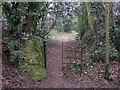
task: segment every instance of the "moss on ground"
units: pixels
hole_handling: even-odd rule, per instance
[[[46,75],[46,71],[44,63],[44,59],[43,50],[42,42],[39,41],[41,40],[37,40],[31,41],[33,40],[29,40],[25,42],[22,49],[22,55],[19,65],[19,70],[23,77],[25,77],[25,78],[37,81],[43,79]]]

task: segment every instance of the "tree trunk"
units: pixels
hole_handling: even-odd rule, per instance
[[[2,44],[1,46],[2,42],[2,3],[0,1],[0,67],[2,67]],[[0,69],[0,89],[2,89],[2,80],[1,82],[2,78],[2,69]]]
[[[26,23],[25,23],[22,28],[22,32],[28,33],[29,35],[29,37],[25,37],[28,39],[26,40],[22,40],[23,48],[22,46],[22,51],[21,60],[19,64],[19,69],[22,75],[26,78],[32,80],[38,81],[42,79],[46,76],[46,72],[44,60],[45,56],[44,58],[43,41],[43,39],[32,39],[34,38],[32,30],[34,20],[36,20],[37,16],[29,15],[28,16],[27,15],[25,19]],[[35,3],[29,3],[29,7],[32,12],[32,7],[33,7]],[[35,9],[38,7],[34,8]]]
[[[23,26],[23,32],[26,32],[30,34],[32,33],[32,25],[35,18],[34,16],[26,16],[26,22]]]
[[[109,65],[109,13],[110,15],[109,3],[106,3],[105,6],[105,17],[106,31],[106,48],[105,61],[105,79],[109,80],[110,78]]]
[[[93,18],[94,16],[92,14],[92,9],[91,2],[85,2],[85,4],[87,12],[88,23],[90,30],[90,31],[94,32],[93,29],[94,31],[93,26]]]

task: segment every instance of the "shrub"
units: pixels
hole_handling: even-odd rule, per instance
[[[94,61],[100,61],[100,60],[104,62],[105,56],[105,45],[104,45],[100,47],[96,46],[96,49],[90,52],[89,58],[90,58]],[[116,47],[110,46],[110,58],[109,56],[110,60],[117,60],[118,58],[118,51],[114,48]]]
[[[20,41],[14,41],[10,39],[6,38],[3,40],[3,42],[7,47],[9,49],[9,53],[10,61],[13,63],[15,63],[19,61],[22,51],[21,53],[21,47],[22,45],[18,42]]]

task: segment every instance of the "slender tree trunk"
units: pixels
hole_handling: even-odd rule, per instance
[[[90,30],[90,31],[94,32],[93,29],[94,31],[93,26],[93,18],[94,16],[92,14],[92,7],[91,2],[85,2],[85,4],[87,12],[88,23]]]
[[[110,12],[109,7],[109,3],[106,3],[105,6],[105,17],[106,31],[106,48],[105,61],[105,79],[109,80],[109,75],[110,77],[109,70],[109,16]]]

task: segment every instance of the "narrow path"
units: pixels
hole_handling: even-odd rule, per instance
[[[48,49],[47,54],[47,73],[48,71],[47,77],[45,81],[44,83],[43,81],[43,87],[52,87],[50,86],[58,87],[59,84],[60,86],[62,81],[60,77],[61,75],[61,48],[60,50],[61,47],[59,43],[58,45],[55,41],[54,43],[51,43],[53,44],[49,46],[51,47],[47,47],[47,51]]]
[[[58,88],[67,87],[69,88],[74,86],[71,86],[71,84],[64,80],[62,76],[62,46],[61,42],[58,41],[54,42],[54,40],[51,44],[53,45],[48,46],[47,49],[48,50],[47,53],[47,69],[48,75],[47,73],[47,78],[44,80],[43,81],[41,85],[41,87],[50,88],[50,87],[55,88],[56,88],[60,87]]]
[[[62,71],[62,42],[67,42],[71,40],[71,41],[73,40],[75,36],[72,35],[74,34],[68,34],[66,33],[62,34],[64,33],[60,34],[54,39],[49,43],[48,42],[47,49],[47,69],[48,75],[47,73],[47,78],[44,80],[43,81],[41,85],[41,87],[50,88],[50,87],[55,88],[64,88],[62,87],[66,88],[70,88],[75,87],[73,83],[72,85],[71,82],[69,82],[63,78]]]

